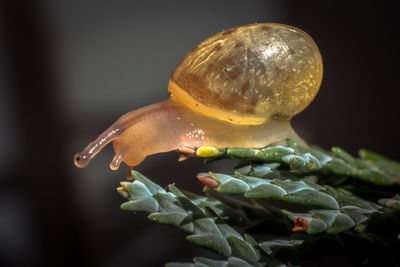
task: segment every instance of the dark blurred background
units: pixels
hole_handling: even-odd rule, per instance
[[[125,176],[123,168],[113,173],[107,166],[114,155],[111,148],[98,155],[86,169],[75,169],[72,160],[73,154],[81,149],[121,115],[133,109],[168,98],[166,87],[170,75],[183,56],[202,40],[224,29],[254,22],[276,22],[293,25],[307,31],[320,47],[324,62],[324,80],[319,94],[312,104],[293,121],[295,129],[309,142],[327,148],[338,145],[355,155],[361,146],[399,160],[399,67],[399,44],[395,37],[399,36],[395,7],[384,1],[358,3],[351,1],[184,1],[24,0],[0,0],[0,229],[0,266],[160,266],[169,260],[189,261],[193,256],[210,255],[185,241],[185,234],[172,228],[147,221],[145,214],[131,214],[118,208],[123,200],[114,190]],[[178,164],[175,152],[150,157],[136,169],[163,185],[174,182],[180,187],[200,193],[202,186],[195,178],[196,173],[210,169],[217,171],[228,170],[233,163],[216,163],[205,167],[198,158]]]

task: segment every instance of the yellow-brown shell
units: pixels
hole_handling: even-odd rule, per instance
[[[285,25],[272,23],[257,23],[230,29],[217,34],[201,43],[188,53],[172,74],[169,83],[168,88],[173,96],[193,109],[218,118],[240,124],[260,124],[271,119],[289,119],[309,105],[319,90],[323,73],[321,56],[318,47],[309,35],[297,28]]]

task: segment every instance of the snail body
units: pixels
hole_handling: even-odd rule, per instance
[[[302,142],[290,125],[290,119],[308,106],[318,92],[322,79],[322,60],[317,45],[306,33],[294,27],[272,23],[262,23],[242,26],[223,31],[204,41],[190,51],[174,71],[168,83],[171,98],[130,112],[122,116],[108,129],[75,156],[75,166],[85,167],[89,162],[103,147],[112,142],[116,154],[110,165],[111,169],[117,169],[122,161],[129,166],[137,166],[147,155],[185,148],[196,150],[200,146],[228,147],[263,147],[272,143],[278,143],[289,137]]]

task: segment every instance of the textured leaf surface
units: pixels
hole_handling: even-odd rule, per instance
[[[385,231],[398,238],[398,230],[379,229],[380,225],[396,225],[400,208],[399,186],[400,182],[400,164],[375,153],[361,149],[357,159],[338,147],[329,152],[317,147],[303,147],[291,140],[287,140],[288,146],[270,146],[258,149],[236,148],[221,149],[210,147],[199,149],[197,155],[207,157],[207,161],[212,161],[229,158],[237,158],[242,160],[233,174],[227,174],[211,172],[199,174],[205,184],[205,196],[196,195],[179,189],[173,185],[168,186],[168,190],[164,189],[136,171],[132,172],[135,182],[122,182],[117,192],[128,201],[121,205],[122,209],[130,211],[141,211],[149,213],[148,218],[153,221],[178,227],[188,233],[187,240],[197,245],[213,251],[223,256],[225,260],[214,260],[202,257],[193,258],[193,263],[170,263],[166,266],[283,266],[302,252],[306,245],[292,232],[302,232],[303,238],[317,240],[323,236],[337,238],[339,234],[349,233],[362,239],[371,230]],[[282,235],[288,237],[258,241],[248,234],[242,235],[234,227],[240,227],[248,233],[267,234],[277,236]],[[276,201],[288,202],[307,207],[303,212],[295,212],[275,207]],[[370,198],[377,203],[360,198],[361,193]],[[243,201],[237,197],[243,196]]]
[[[233,176],[211,172],[207,174],[221,184],[214,190],[227,194],[242,194],[247,198],[274,200],[280,200],[303,205],[323,209],[321,210],[312,210],[305,214],[288,213],[290,219],[296,223],[301,218],[305,218],[311,222],[305,226],[295,229],[305,231],[310,234],[314,234],[326,231],[329,234],[336,234],[349,229],[366,221],[370,215],[377,211],[381,206],[375,204],[361,199],[350,192],[346,190],[342,189],[337,190],[329,186],[321,186],[313,182],[302,180],[295,181],[288,179],[268,179],[251,176],[247,176],[237,172]],[[225,185],[228,181],[230,185],[228,189]]]
[[[169,185],[169,193],[136,171],[132,171],[132,175],[136,180],[131,183],[127,182],[121,183],[122,187],[117,191],[124,197],[130,199],[121,205],[121,208],[130,211],[142,211],[149,212],[149,219],[159,223],[172,225],[190,233],[187,237],[188,241],[227,257],[226,261],[214,261],[203,258],[196,258],[194,264],[186,263],[171,263],[167,266],[201,266],[209,264],[217,264],[214,266],[261,266],[265,265],[260,261],[260,254],[269,254],[261,249],[256,241],[248,236],[245,238],[233,228],[219,219],[224,216],[226,207],[222,202],[199,196],[192,194],[186,194],[173,185]],[[220,180],[229,181],[232,177],[219,175]],[[249,189],[248,185],[242,181],[243,189]],[[238,192],[237,187],[233,186],[231,190]],[[206,211],[211,208],[212,214]],[[147,203],[142,205],[137,203]],[[278,239],[276,244],[280,244]]]
[[[219,150],[220,152],[213,160],[231,157],[249,161],[255,161],[274,162],[287,165],[292,169],[305,174],[310,173],[322,173],[326,172],[334,176],[342,176],[378,186],[387,186],[400,185],[400,164],[368,151],[364,150],[359,151],[361,158],[354,158],[342,149],[336,147],[332,148],[332,152],[328,152],[316,147],[302,147],[292,140],[287,139],[288,146],[268,146],[264,148],[257,149],[237,148],[229,148],[225,150]]]
[[[378,203],[393,209],[399,211],[400,211],[400,195],[395,195],[395,196],[391,198],[387,198],[381,199],[378,201]]]
[[[226,261],[215,261],[204,258],[195,258],[194,263],[171,263],[166,266],[209,266],[206,264],[216,264],[213,266],[262,266],[266,264],[261,261],[261,255],[273,254],[273,250],[265,250],[266,243],[259,244],[252,238],[248,234],[244,237],[221,219],[225,215],[226,205],[218,200],[183,192],[173,185],[169,185],[169,192],[157,186],[148,179],[136,171],[132,171],[132,175],[136,180],[131,183],[127,182],[121,183],[122,187],[117,191],[124,197],[130,199],[121,205],[121,208],[130,211],[142,211],[149,212],[149,219],[159,223],[172,225],[190,233],[186,238],[190,242],[202,247],[209,249],[228,258]],[[288,246],[287,240],[270,240],[276,246]],[[220,180],[228,181],[232,178],[229,176],[219,176]],[[137,204],[143,202],[152,203],[141,206]],[[247,205],[239,201],[236,205]],[[241,182],[247,186],[244,188],[248,189],[248,184]],[[232,190],[236,190],[235,186]],[[210,214],[208,210],[212,211]]]

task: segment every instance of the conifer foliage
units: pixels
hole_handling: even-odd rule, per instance
[[[358,264],[399,266],[400,239],[400,164],[382,156],[366,150],[359,150],[359,158],[355,158],[340,148],[333,148],[330,152],[314,146],[304,147],[289,139],[286,146],[269,146],[259,149],[235,148],[221,149],[208,147],[199,149],[196,154],[206,158],[205,162],[234,158],[242,160],[240,164],[229,174],[211,172],[198,174],[199,180],[205,184],[204,195],[197,195],[178,188],[171,184],[166,190],[136,171],[132,171],[133,182],[121,182],[121,186],[117,190],[121,196],[128,200],[121,205],[122,210],[148,212],[148,218],[155,222],[174,226],[188,233],[187,241],[210,250],[224,257],[223,261],[194,256],[193,263],[167,263],[168,267],[183,266],[292,266],[304,263],[311,259],[321,257],[321,251],[328,250],[333,247],[344,254],[348,262]],[[292,210],[278,208],[281,202],[291,203]]]

